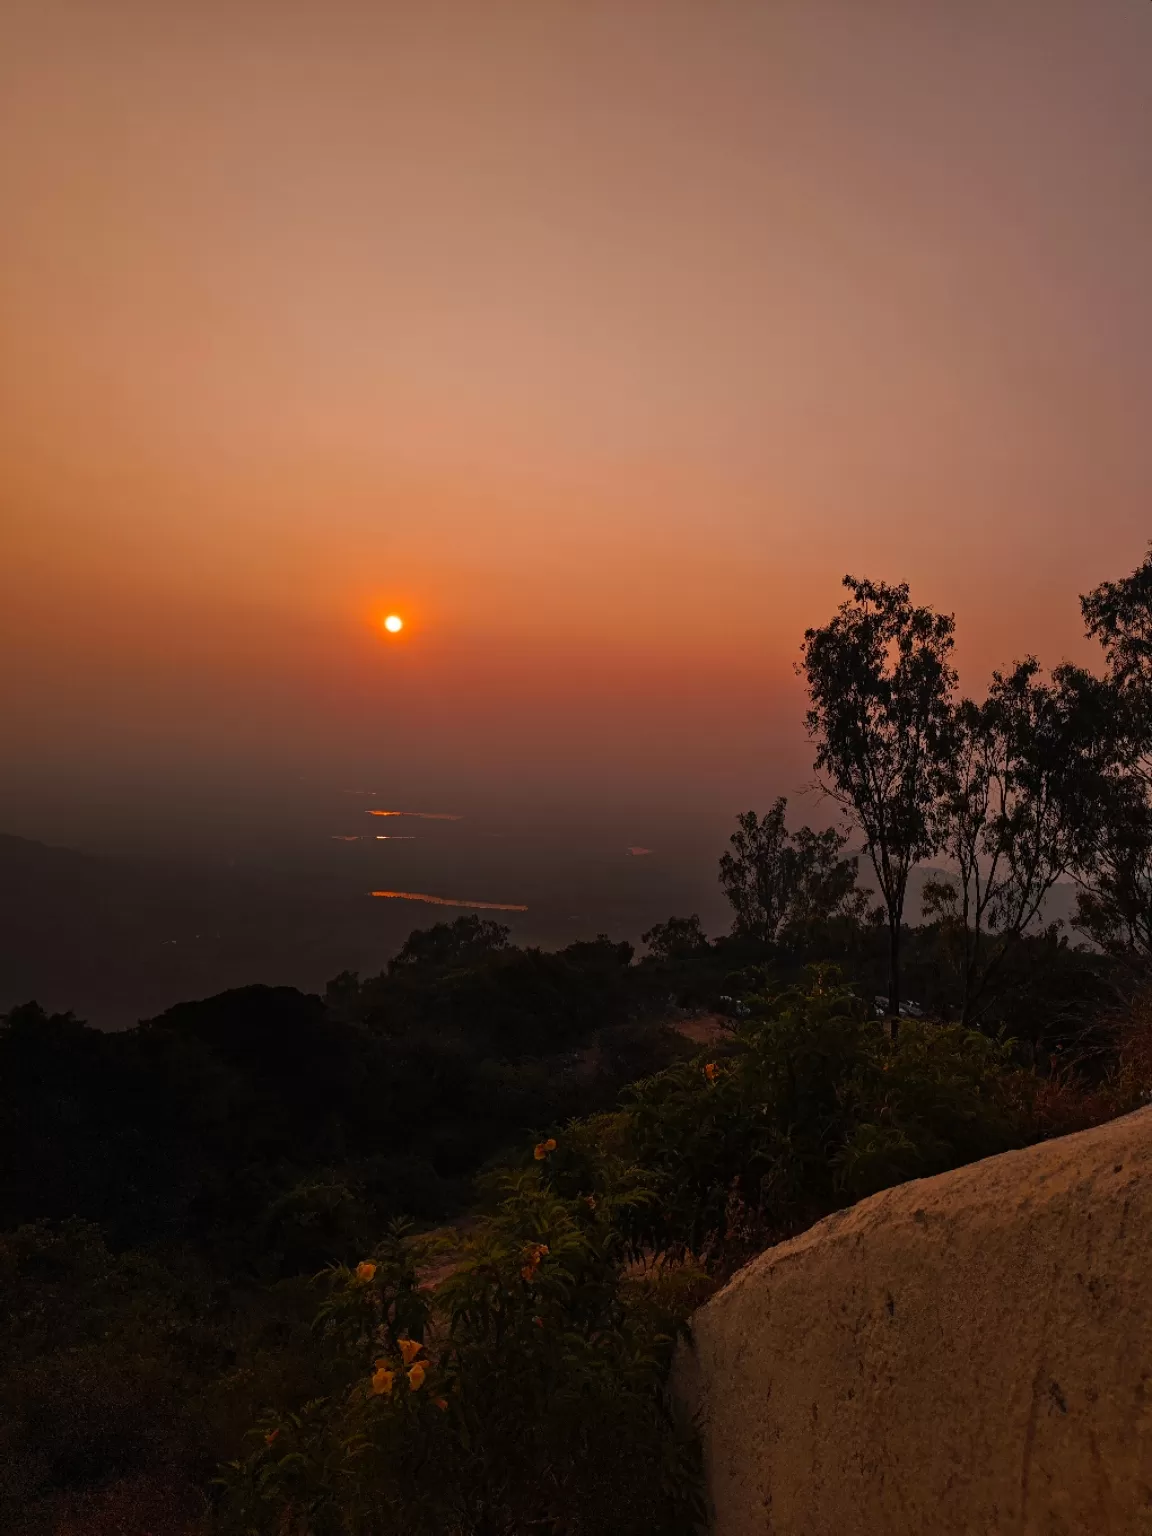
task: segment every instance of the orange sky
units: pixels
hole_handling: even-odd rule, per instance
[[[1152,526],[1152,9],[1146,0],[712,0],[267,0],[7,1],[0,30],[0,326],[0,632],[8,788],[43,775],[190,766],[342,774],[346,765],[399,765],[400,787],[502,785],[510,792],[705,798],[733,806],[792,786],[806,761],[793,663],[802,628],[832,612],[843,571],[911,581],[917,597],[958,613],[966,682],[1022,651],[1083,656],[1075,594],[1138,563]],[[372,626],[393,609],[410,619],[400,643],[382,641]]]

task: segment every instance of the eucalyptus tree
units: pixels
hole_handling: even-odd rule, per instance
[[[1028,657],[1006,673],[996,673],[982,705],[965,698],[956,706],[950,758],[946,766],[939,815],[939,850],[952,864],[956,877],[932,882],[925,889],[925,909],[948,919],[957,944],[964,1023],[976,1023],[989,1002],[1005,961],[1017,941],[1041,922],[1044,903],[1058,881],[1079,867],[1099,813],[1099,771],[1103,746],[1100,686],[1087,672],[1068,666],[1058,668],[1046,682],[1034,657]]]
[[[954,618],[911,603],[908,584],[890,585],[845,576],[843,584],[851,594],[827,625],[805,631],[799,670],[806,679],[810,701],[806,724],[816,744],[816,767],[821,787],[838,802],[863,835],[864,849],[875,871],[889,930],[889,1013],[899,1016],[901,931],[911,868],[937,848],[939,814],[952,747],[954,724],[952,700],[957,678],[953,665]]]
[[[1101,727],[1110,748],[1108,761],[1100,776],[1099,814],[1094,818],[1091,846],[1079,872],[1081,887],[1077,922],[1105,950],[1152,965],[1152,550],[1130,576],[1101,584],[1080,599],[1087,632],[1102,644],[1108,670],[1103,686],[1105,705],[1101,712]]]
[[[1144,560],[1131,575],[1114,582],[1105,582],[1081,597],[1081,608],[1088,634],[1101,643],[1113,682],[1124,691],[1147,704],[1152,694],[1152,551],[1151,547]],[[1149,743],[1144,737],[1140,744],[1147,759]]]
[[[1075,924],[1105,951],[1145,969],[1152,965],[1152,803],[1135,777],[1112,774],[1104,782],[1095,842],[1078,875],[1080,885]]]

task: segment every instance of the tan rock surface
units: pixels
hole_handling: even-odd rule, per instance
[[[694,1316],[693,1344],[678,1357],[674,1386],[683,1403],[701,1413],[716,1536],[1043,1536],[1152,1536],[1152,1108],[1109,1125],[883,1192],[760,1256]]]

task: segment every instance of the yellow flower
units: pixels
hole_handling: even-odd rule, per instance
[[[361,1282],[368,1282],[372,1280],[377,1270],[377,1265],[370,1261],[363,1261],[357,1265],[355,1273],[357,1280]]]
[[[713,1062],[708,1062],[704,1068],[704,1073],[707,1079],[710,1083],[715,1081],[718,1074],[718,1070],[717,1065]]]
[[[543,1257],[547,1255],[549,1251],[547,1244],[533,1244],[528,1247],[526,1264],[522,1267],[520,1272],[523,1279],[530,1282],[534,1279],[536,1271]]]
[[[408,1377],[410,1390],[418,1390],[424,1382],[427,1368],[425,1362],[417,1362],[409,1368]]]
[[[535,1160],[540,1161],[544,1160],[550,1153],[556,1150],[557,1146],[557,1142],[555,1138],[549,1138],[538,1143],[534,1149],[534,1156]]]
[[[405,1366],[411,1365],[423,1348],[422,1344],[407,1338],[402,1338],[397,1341]]]
[[[392,1393],[394,1378],[394,1372],[386,1366],[381,1366],[374,1373],[371,1379],[372,1392],[376,1395],[388,1395]]]

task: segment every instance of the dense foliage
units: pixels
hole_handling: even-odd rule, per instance
[[[286,1516],[319,1536],[402,1531],[428,1536],[537,1530],[637,1533],[682,1531],[700,1510],[696,1449],[686,1426],[678,1426],[660,1394],[678,1322],[692,1287],[664,1296],[660,1288],[625,1276],[621,1213],[650,1198],[634,1174],[593,1195],[561,1197],[538,1167],[504,1175],[497,1209],[470,1241],[454,1274],[430,1295],[420,1290],[416,1248],[393,1234],[353,1270],[335,1270],[319,1318],[320,1336],[343,1370],[339,1391],[292,1412],[265,1416],[249,1455],[229,1465],[222,1511],[223,1529],[280,1531]]]
[[[488,1156],[539,1123],[611,1103],[620,1085],[669,1059],[677,1047],[665,1030],[643,1025],[643,997],[629,973],[632,947],[595,941],[552,954],[509,947],[504,929],[477,938],[478,920],[465,917],[412,940],[385,974],[362,983],[346,974],[331,984],[326,1000],[284,988],[250,987],[175,1008],[134,1030],[109,1035],[28,1004],[11,1012],[0,1031],[0,1229],[42,1218],[82,1217],[97,1223],[118,1246],[175,1239],[201,1242],[239,1261],[259,1234],[258,1264],[266,1272],[298,1273],[357,1249],[392,1216],[443,1217],[466,1196],[466,1179]]]
[[[430,1293],[420,1289],[419,1250],[395,1234],[356,1267],[333,1272],[318,1327],[345,1375],[336,1394],[260,1420],[250,1454],[230,1465],[221,1513],[226,1530],[275,1533],[289,1527],[318,1533],[465,1532],[690,1532],[702,1513],[690,1427],[678,1422],[661,1389],[679,1326],[717,1281],[752,1253],[865,1194],[1023,1143],[1037,1128],[1036,1078],[1017,1070],[1010,1045],[959,1025],[910,1023],[895,1036],[834,975],[819,971],[806,988],[746,999],[747,1017],[718,1044],[635,1085],[617,1112],[571,1123],[535,1144],[531,1160],[492,1179],[492,1205],[458,1255],[454,1272]],[[1147,1081],[1138,1074],[1114,1081],[1093,1108],[1099,1116],[1137,1104]]]
[[[14,1532],[189,1531],[204,1521],[227,1532],[575,1532],[692,1531],[701,1498],[690,1426],[677,1422],[661,1391],[678,1330],[692,1308],[747,1256],[872,1190],[1119,1113],[1142,1102],[1152,1084],[1148,1014],[1128,1009],[1125,1026],[1097,1022],[1108,1053],[1062,1071],[1024,1066],[1018,1044],[959,1025],[908,1019],[897,1034],[828,967],[809,972],[804,986],[774,985],[772,961],[734,973],[714,967],[712,984],[738,988],[733,1017],[709,1044],[639,1078],[613,1109],[540,1127],[534,1139],[481,1179],[474,1215],[440,1233],[343,1221],[331,1186],[318,1178],[280,1204],[282,1225],[265,1220],[239,1240],[111,1245],[97,1226],[77,1220],[26,1224],[0,1240],[0,1280],[5,1300],[1,1515]]]

